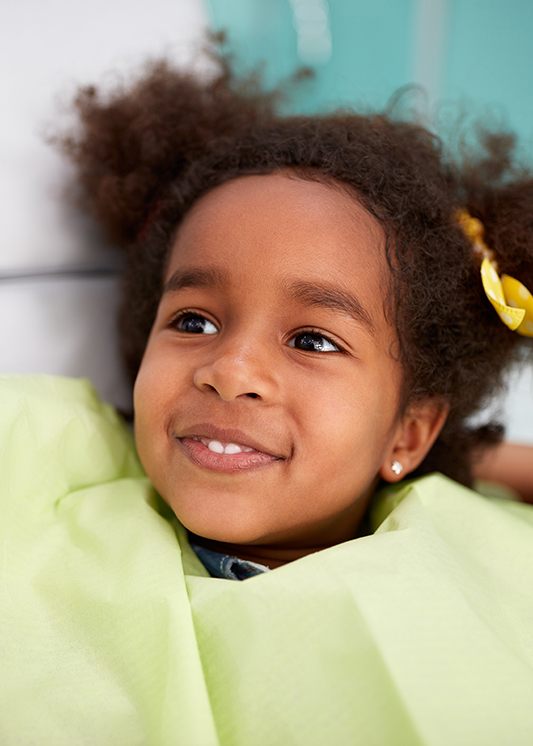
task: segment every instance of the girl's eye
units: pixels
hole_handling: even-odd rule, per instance
[[[289,342],[289,346],[301,350],[315,352],[341,352],[340,348],[327,337],[320,333],[311,331],[306,331],[294,335]]]
[[[200,314],[192,312],[183,312],[172,322],[172,326],[178,331],[190,334],[209,334],[207,335],[217,334],[218,330],[215,324]]]

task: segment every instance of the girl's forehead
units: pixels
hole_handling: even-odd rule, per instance
[[[276,174],[242,176],[213,189],[196,202],[184,219],[178,231],[169,263],[169,274],[178,265],[197,261],[227,264],[233,275],[253,269],[257,273],[262,268],[277,272],[318,273],[332,281],[373,280],[374,291],[381,285],[380,280],[387,271],[384,252],[384,231],[375,218],[350,194],[340,186],[304,179],[289,173],[281,172]]]

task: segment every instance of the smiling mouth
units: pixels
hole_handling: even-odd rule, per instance
[[[205,429],[212,429],[212,435],[192,433],[180,436],[174,436],[182,451],[194,465],[208,470],[231,473],[253,470],[284,461],[284,457],[278,456],[261,449],[258,443],[247,443],[239,441],[249,440],[244,434],[237,431],[229,432],[210,427]]]

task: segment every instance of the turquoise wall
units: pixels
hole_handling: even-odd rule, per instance
[[[346,103],[358,107],[383,107],[398,88],[415,82],[425,90],[425,96],[416,96],[430,118],[438,120],[444,110],[462,107],[496,126],[507,126],[517,131],[531,148],[533,140],[533,0],[372,0],[368,3],[357,0],[206,0],[214,28],[226,28],[239,58],[248,66],[265,60],[267,81],[272,82],[288,74],[298,66],[313,61],[317,78],[298,92],[291,105],[294,110],[318,110]],[[312,61],[298,47],[298,29],[302,30],[302,18],[310,29],[317,28],[331,41],[331,51]]]
[[[444,54],[442,83],[440,93],[447,98],[468,97],[490,118],[508,122],[511,127],[527,139],[529,147],[533,147],[533,1],[524,0],[450,0]]]

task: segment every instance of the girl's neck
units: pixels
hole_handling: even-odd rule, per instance
[[[259,545],[243,545],[208,539],[189,532],[189,539],[193,543],[219,553],[237,557],[241,559],[265,565],[273,569],[281,566],[306,556],[331,547],[340,542],[331,542],[309,546]],[[359,538],[369,534],[367,522],[364,518],[359,525],[358,529],[351,538]]]
[[[322,546],[312,547],[303,547],[299,548],[278,546],[262,545],[257,546],[251,545],[241,545],[208,539],[194,534],[189,534],[190,542],[219,553],[237,557],[241,559],[265,565],[271,568],[276,568],[322,549],[327,548]]]

